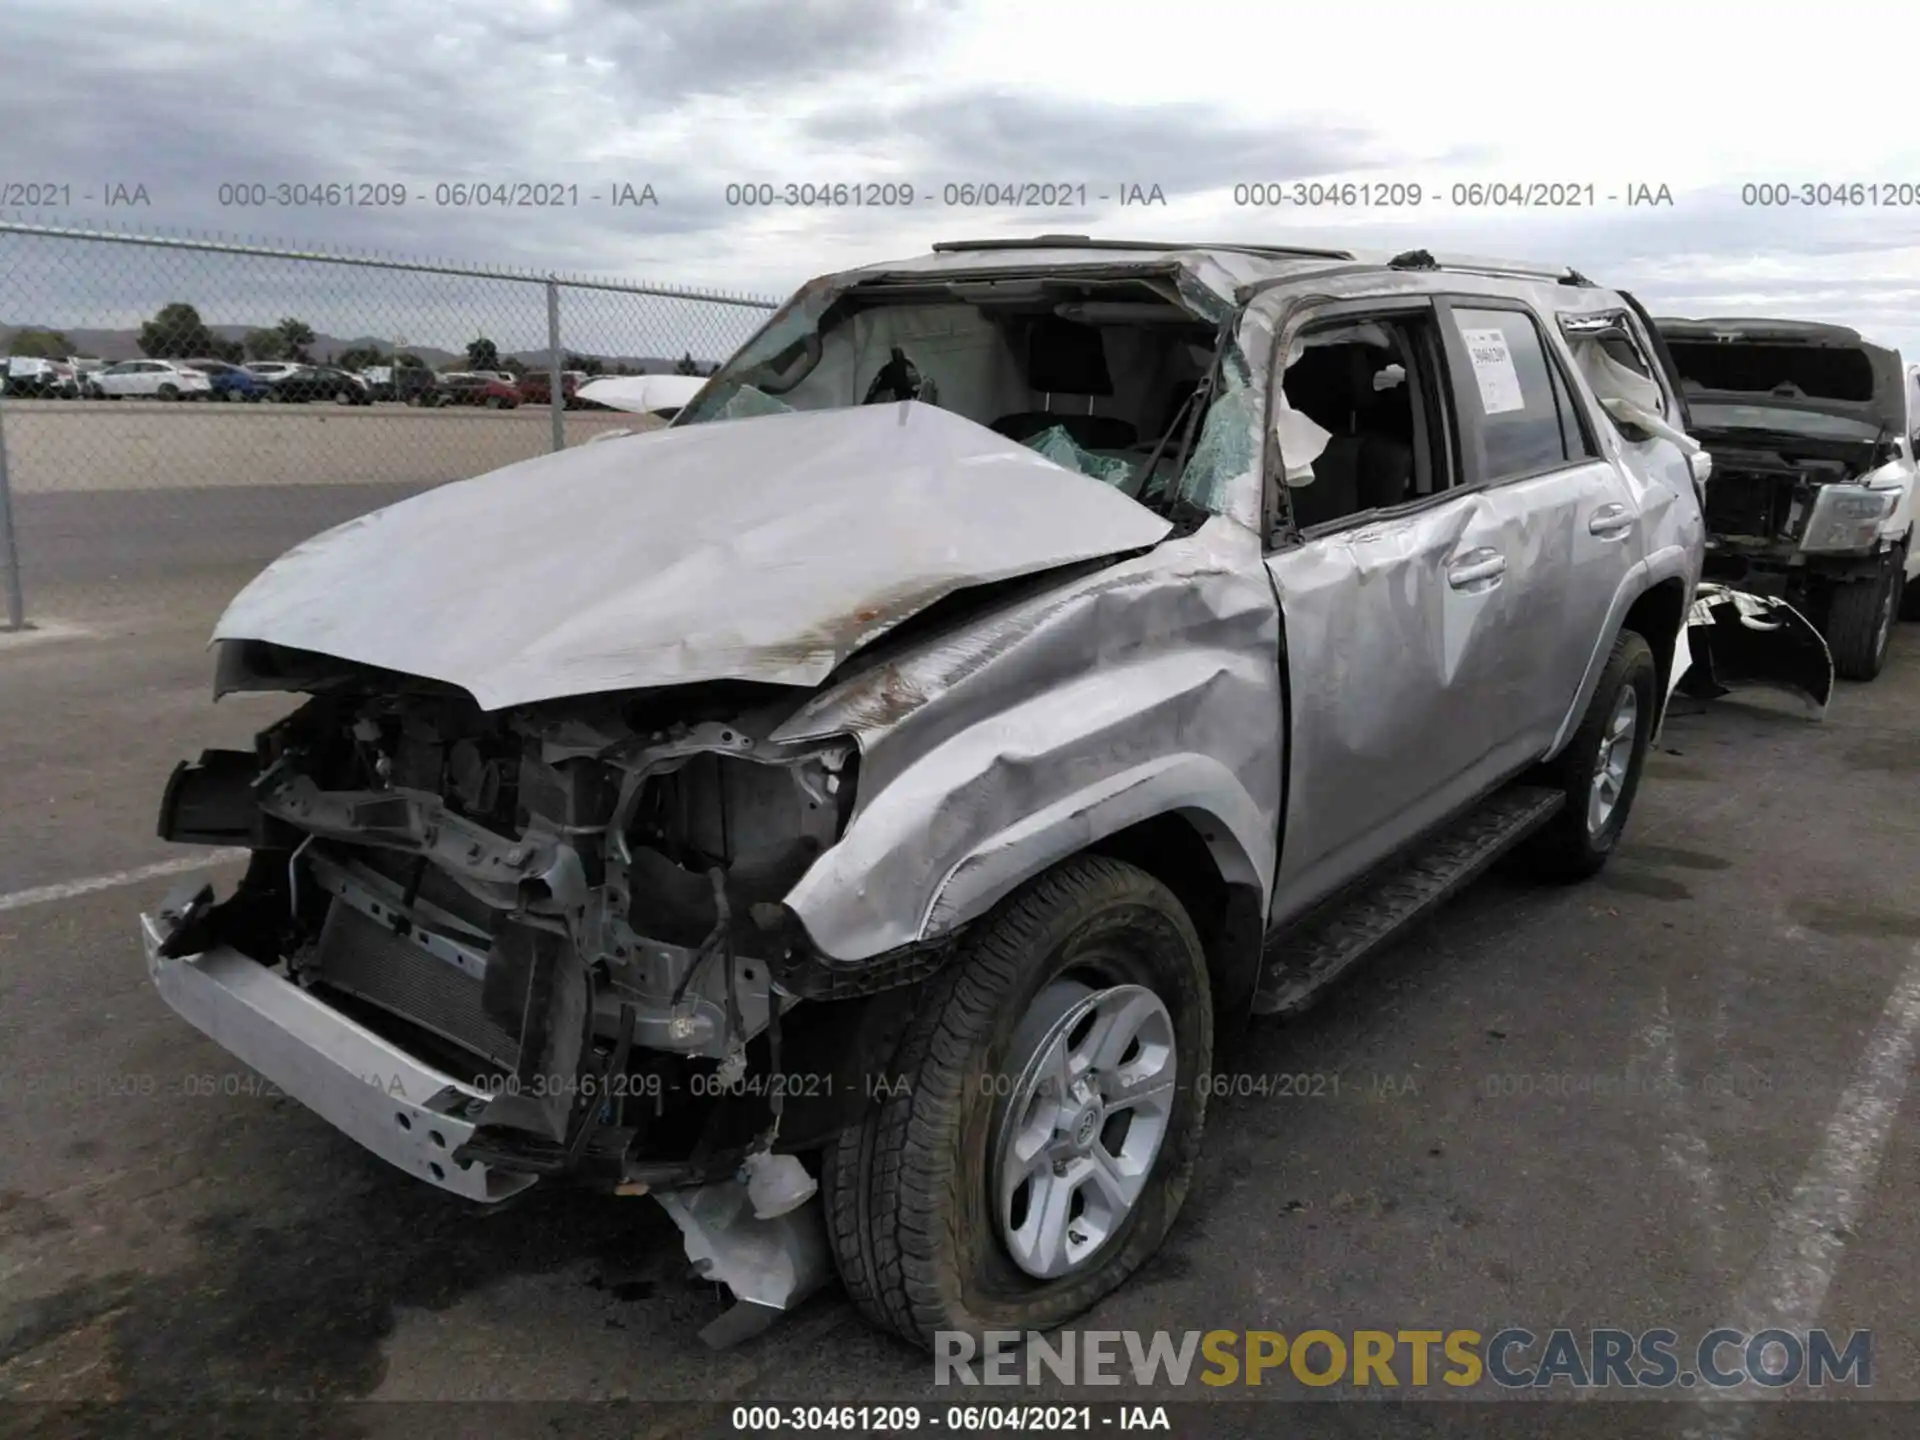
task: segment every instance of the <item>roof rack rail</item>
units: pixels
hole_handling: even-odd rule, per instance
[[[1353,253],[1337,249],[1230,242],[1170,241],[1164,242],[1117,239],[1097,239],[1086,235],[1045,234],[1023,239],[987,239],[936,242],[932,247],[935,253],[1065,248],[1134,251],[1173,251],[1220,250],[1282,258],[1300,258],[1351,261],[1357,258]]]
[[[1548,280],[1565,285],[1592,288],[1593,282],[1571,266],[1546,266],[1462,256],[1437,257],[1427,249],[1414,249],[1397,254],[1388,262],[1389,268],[1400,270],[1440,270],[1528,279]]]

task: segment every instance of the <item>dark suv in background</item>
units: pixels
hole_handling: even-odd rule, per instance
[[[436,394],[439,384],[437,374],[425,365],[399,366],[397,372],[391,367],[384,367],[382,378],[368,381],[370,397],[375,401],[388,402],[398,401],[415,406],[434,403],[431,397]]]

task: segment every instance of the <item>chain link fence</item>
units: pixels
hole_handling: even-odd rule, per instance
[[[33,614],[83,611],[184,580],[230,591],[266,562],[305,537],[408,494],[582,442],[607,431],[651,428],[663,419],[594,406],[592,379],[614,375],[708,373],[759,328],[778,302],[765,298],[211,239],[0,223],[0,556],[7,628],[20,629]]]

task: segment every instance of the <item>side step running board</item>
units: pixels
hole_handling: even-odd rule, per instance
[[[1510,785],[1431,836],[1408,855],[1300,922],[1268,938],[1254,1012],[1263,1015],[1294,1013],[1306,1008],[1325,985],[1402,932],[1429,909],[1450,898],[1489,869],[1501,855],[1549,820],[1566,801],[1562,791]]]

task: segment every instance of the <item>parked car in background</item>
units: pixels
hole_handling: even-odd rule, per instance
[[[0,391],[7,395],[24,398],[78,398],[81,390],[75,369],[69,362],[41,357],[15,356],[0,362]]]
[[[272,388],[269,381],[242,366],[211,358],[186,361],[187,366],[207,376],[211,384],[213,398],[220,401],[239,402],[256,402],[269,397]]]
[[[1843,678],[1871,681],[1883,668],[1896,618],[1920,607],[1920,548],[1915,545],[1916,448],[1920,448],[1920,396],[1897,351],[1867,341],[1851,327],[1791,320],[1662,318],[1658,323],[1683,382],[1691,432],[1713,454],[1713,476],[1706,494],[1706,577],[1752,594],[1781,598],[1806,615],[1826,638],[1835,671]]]
[[[243,368],[269,382],[276,382],[306,367],[298,362],[255,361],[247,363]]]
[[[416,405],[423,403],[422,398],[437,389],[439,379],[431,369],[423,365],[403,365],[398,368],[398,382],[394,366],[372,366],[361,372],[360,376],[368,385],[372,400],[384,402],[398,401]]]
[[[478,372],[456,372],[441,375],[437,392],[439,405],[470,405],[496,409],[515,409],[522,401],[522,393],[517,387],[490,374]]]
[[[120,362],[106,367],[91,378],[89,393],[100,398],[116,400],[126,398],[156,398],[164,400],[206,400],[212,396],[212,383],[209,376],[185,364],[169,360],[141,359]]]
[[[549,371],[533,370],[520,378],[516,387],[525,403],[543,405],[551,404],[551,377]],[[561,372],[563,407],[569,409],[581,408],[579,391],[589,378],[585,372],[570,370]]]
[[[703,1333],[716,1345],[750,1332],[827,1280],[830,1255],[859,1310],[909,1339],[1054,1329],[1097,1303],[1156,1253],[1195,1181],[1217,1059],[1247,1015],[1293,1012],[1510,850],[1549,881],[1592,877],[1619,847],[1669,694],[1701,562],[1704,455],[1682,428],[1678,386],[1637,300],[1565,269],[1268,247],[1055,237],[970,243],[809,282],[664,430],[561,451],[420,494],[305,543],[258,575],[217,624],[216,690],[307,696],[249,745],[178,768],[160,802],[163,839],[252,849],[251,867],[227,900],[196,879],[140,920],[151,976],[167,1003],[272,1083],[420,1182],[487,1204],[563,1174],[607,1193],[657,1197],[702,1268],[743,1302]]]
[[[302,366],[290,373],[281,376],[271,382],[271,398],[279,402],[300,403],[329,400],[338,405],[370,405],[372,401],[371,389],[364,380],[348,371],[325,366]]]

